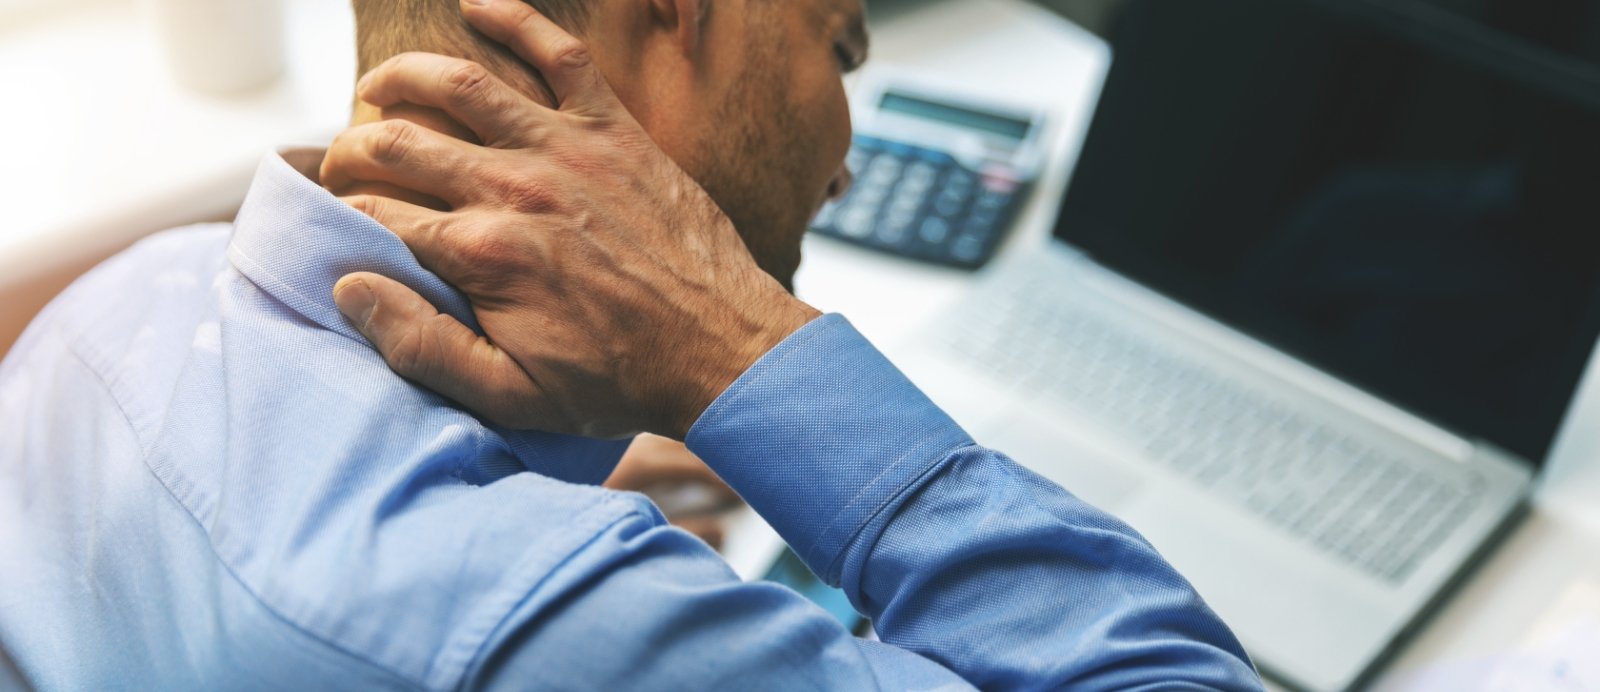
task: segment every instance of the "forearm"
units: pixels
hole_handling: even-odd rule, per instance
[[[709,409],[689,437],[689,445],[761,512],[821,577],[845,589],[858,609],[872,618],[882,639],[939,662],[973,683],[987,687],[1123,687],[1148,682],[1190,681],[1224,689],[1259,685],[1235,638],[1177,573],[1131,529],[996,453],[978,446],[838,316],[813,322],[766,356]]]
[[[1119,689],[1187,683],[1214,689],[1254,689],[1260,684],[1237,640],[1181,576],[1129,527],[993,451],[969,445],[954,452],[881,528],[867,527],[841,558],[840,583],[860,609],[872,616],[884,640],[931,658],[984,689]]]

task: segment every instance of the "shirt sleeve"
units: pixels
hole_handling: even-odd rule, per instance
[[[830,314],[811,323],[766,355],[712,405],[689,434],[688,445],[765,517],[817,575],[846,592],[855,608],[872,620],[882,642],[857,640],[825,612],[783,586],[741,582],[704,543],[666,526],[655,512],[633,514],[611,527],[552,579],[571,583],[559,606],[514,616],[472,686],[520,687],[565,681],[595,688],[868,689],[1172,689],[1260,689],[1261,682],[1236,639],[1187,582],[1132,529],[996,452],[978,446],[841,317]],[[588,655],[601,640],[605,656]]]

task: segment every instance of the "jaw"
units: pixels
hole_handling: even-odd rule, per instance
[[[802,262],[802,243],[809,224],[800,226],[799,230],[786,233],[765,252],[754,252],[758,265],[781,284],[786,291],[792,295],[795,293],[794,279]]]

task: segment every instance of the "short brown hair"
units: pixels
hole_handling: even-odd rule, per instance
[[[458,0],[352,0],[356,23],[358,62],[358,74],[364,74],[394,55],[410,51],[425,51],[466,58],[483,63],[493,71],[504,75],[503,68],[516,63],[508,51],[475,32],[462,18]],[[567,30],[579,34],[589,13],[589,0],[523,0]]]

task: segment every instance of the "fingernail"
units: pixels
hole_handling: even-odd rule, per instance
[[[364,334],[377,301],[376,297],[365,280],[357,278],[338,282],[334,289],[334,300],[342,314],[352,321]]]
[[[357,94],[359,95],[365,92],[372,79],[372,73],[368,72],[361,77],[358,81],[355,88]]]
[[[495,0],[463,0],[464,5],[477,6],[486,6],[490,4]]]

